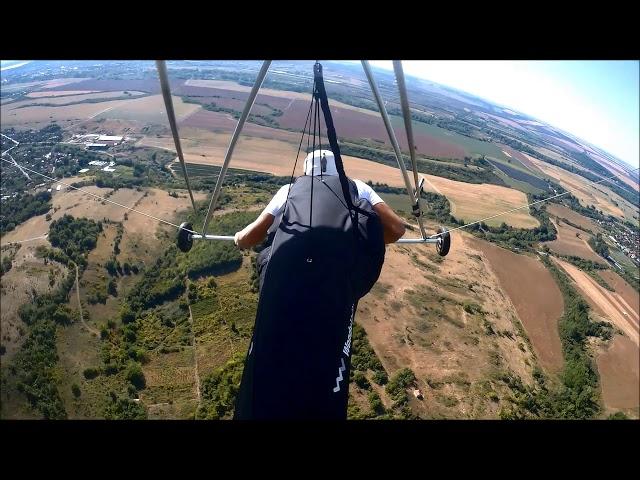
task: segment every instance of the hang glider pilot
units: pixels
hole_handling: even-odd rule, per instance
[[[291,186],[287,185],[279,190],[257,220],[235,235],[236,244],[243,249],[257,245],[268,236],[267,246],[258,256],[257,261],[260,283],[260,293],[253,335],[248,351],[236,403],[234,418],[238,420],[275,419],[346,419],[350,365],[352,329],[358,302],[373,286],[378,278],[384,261],[385,245],[399,239],[405,232],[405,222],[393,212],[368,185],[340,174],[333,153],[328,150],[316,150],[305,159],[304,172]]]
[[[286,184],[278,191],[257,219],[242,230],[235,234],[235,243],[239,248],[248,249],[261,243],[266,237],[269,229],[273,224],[275,218],[282,210],[286,202],[290,184]],[[405,232],[405,222],[397,215],[393,211],[369,185],[357,179],[352,179],[356,185],[359,198],[367,200],[371,205],[380,218],[384,231],[384,240],[385,244],[393,243],[402,237]],[[333,153],[329,150],[317,150],[313,153],[309,153],[304,162],[305,175],[312,175],[311,169],[313,154],[316,158],[321,158],[321,165],[315,165],[313,175],[318,176],[322,175],[331,176],[338,176]]]

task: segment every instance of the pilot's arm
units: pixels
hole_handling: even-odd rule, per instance
[[[404,220],[397,215],[385,202],[381,202],[374,205],[373,208],[380,218],[383,228],[384,240],[385,244],[393,243],[399,239],[404,235],[406,229]]]
[[[281,212],[286,202],[289,189],[289,185],[284,185],[274,196],[257,219],[242,230],[236,233],[234,237],[234,241],[237,246],[242,249],[250,248],[259,244],[266,238],[269,229],[272,225],[276,216]]]
[[[242,249],[250,248],[259,244],[266,238],[268,229],[270,228],[273,223],[275,217],[270,213],[263,211],[257,219],[242,230],[236,233],[234,237],[234,241],[237,246]]]
[[[359,180],[354,180],[358,188],[360,197],[366,199],[372,206],[374,210],[378,215],[381,221],[383,228],[384,243],[387,244],[393,243],[403,236],[405,232],[405,221],[394,212],[373,189],[371,186]]]

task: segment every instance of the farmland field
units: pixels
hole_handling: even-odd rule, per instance
[[[640,402],[640,366],[638,346],[626,337],[616,335],[606,351],[597,356],[597,366],[601,377],[603,401],[606,407],[612,411],[619,410],[630,410],[632,415],[637,415]]]
[[[130,100],[106,110],[97,116],[99,118],[112,118],[128,120],[133,120],[146,123],[153,123],[168,124],[167,116],[162,97],[161,95],[153,95],[142,98]],[[199,109],[199,105],[184,103],[181,98],[174,96],[173,99],[174,110],[178,121],[182,120]]]
[[[584,206],[593,205],[599,210],[620,218],[625,218],[631,221],[638,215],[638,209],[632,206],[618,195],[613,192],[602,184],[598,185],[590,185],[587,180],[577,175],[560,168],[532,158],[531,161],[548,175],[554,178],[565,188],[571,190],[572,194],[578,198]]]
[[[36,99],[31,99],[12,103],[7,109],[9,111],[24,108],[31,105],[45,104],[49,105],[60,106],[79,103],[89,100],[94,100],[94,101],[102,99],[108,101],[114,97],[119,97],[128,96],[122,91],[105,92],[82,94],[67,96],[55,96],[51,98],[45,97],[40,97]],[[133,98],[144,93],[132,91],[133,92],[128,92]]]
[[[547,182],[527,172],[522,168],[514,168],[513,166],[500,162],[496,162],[492,165],[509,177],[517,181],[526,183],[533,187],[533,192],[546,191],[548,188]]]
[[[530,348],[518,332],[518,313],[503,294],[497,277],[486,269],[485,262],[478,256],[480,252],[467,234],[461,233],[452,237],[452,250],[446,261],[441,264],[429,246],[408,247],[397,245],[388,247],[385,261],[378,284],[359,304],[356,321],[363,326],[372,345],[386,371],[395,372],[404,367],[409,367],[417,377],[417,385],[424,394],[424,400],[412,403],[411,407],[423,418],[490,418],[497,414],[505,394],[491,379],[500,368],[512,369],[527,384],[532,379],[524,366],[535,361]],[[381,389],[380,394],[386,406],[390,406],[393,401]],[[489,392],[494,389],[495,401],[488,401]],[[501,334],[488,334],[487,325]],[[431,231],[437,226],[429,222],[426,228]]]
[[[2,168],[0,219],[3,225],[1,275],[1,418],[231,419],[242,363],[250,344],[259,297],[255,268],[256,250],[239,250],[230,242],[196,242],[189,253],[176,249],[176,226],[188,220],[198,229],[259,64],[251,61],[168,61],[167,65],[180,138],[197,205],[194,213],[186,190],[153,61],[35,62],[2,72],[2,156],[68,183],[83,182],[83,189],[118,203],[113,204],[49,180],[26,177],[16,167]],[[605,418],[620,411],[633,418],[640,416],[640,306],[635,259],[638,208],[603,185],[595,185],[562,167],[602,179],[611,170],[637,191],[637,175],[602,150],[527,115],[430,81],[408,77],[407,88],[414,119],[412,126],[425,190],[445,197],[429,196],[435,204],[423,203],[425,228],[432,234],[441,222],[454,228],[445,203],[458,224],[482,221],[494,228],[454,229],[448,256],[439,257],[433,245],[387,244],[381,275],[371,291],[360,300],[352,332],[352,370],[349,380],[348,419],[436,419]],[[276,190],[291,176],[311,98],[312,62],[275,61],[239,138],[209,233],[232,234],[254,220]],[[408,223],[405,239],[420,236],[384,125],[359,65],[326,62],[327,92],[348,177],[381,183],[378,194]],[[373,69],[408,166],[408,147],[393,72]],[[96,226],[84,219],[101,222],[95,243],[91,232],[65,253],[55,247],[45,259],[51,223],[67,214],[77,219],[51,237],[74,237],[74,228],[95,232]],[[548,181],[572,190],[580,203],[604,214],[584,212],[571,198],[553,200],[531,215],[528,199],[554,195]],[[590,305],[572,339],[585,356],[576,365],[566,335],[576,309],[574,293]],[[600,232],[618,266],[609,265],[587,242]],[[93,140],[89,134],[124,137],[117,145],[83,146]],[[593,404],[575,401],[584,382],[599,387],[591,391]],[[87,164],[93,159],[114,160],[114,170]],[[294,176],[300,176],[307,146],[303,141]],[[64,255],[74,255],[79,281],[75,283],[75,269]],[[533,150],[552,163],[524,154]],[[321,147],[329,147],[324,130]]]
[[[565,219],[578,226],[584,229],[592,231],[594,233],[600,232],[600,227],[592,220],[584,216],[579,214],[563,205],[560,205],[555,203],[551,203],[547,205],[546,209],[548,213],[561,219]]]
[[[548,246],[553,251],[561,255],[576,256],[607,266],[607,262],[600,256],[594,252],[587,242],[592,236],[585,232],[575,228],[561,221],[552,221],[558,232],[558,238],[550,242],[543,243]]]
[[[453,216],[466,221],[472,221],[527,204],[526,195],[520,191],[497,185],[483,184],[469,184],[430,175],[423,175],[437,189],[435,190],[427,183],[424,188],[447,196],[451,203]],[[296,153],[296,147],[288,142],[247,137],[241,137],[236,147],[231,165],[233,168],[264,172],[282,176],[290,175]],[[367,160],[349,156],[343,156],[346,174],[351,177],[366,181],[385,183],[391,186],[405,187],[399,169]],[[182,143],[186,161],[192,163],[199,163],[220,166],[223,161],[230,136],[220,134],[191,141],[187,136]],[[532,228],[539,225],[538,221],[531,216],[526,208],[495,219],[487,220],[488,225],[499,226],[503,221],[518,228]],[[162,138],[146,137],[138,144],[170,149],[174,148],[172,138]],[[302,169],[302,158],[299,158],[298,175]]]
[[[540,261],[534,258],[515,254],[499,247],[474,239],[471,243],[474,247],[481,251],[490,268],[498,278],[501,286],[507,294],[511,302],[514,306],[535,349],[541,364],[552,371],[559,371],[563,364],[562,350],[557,325],[564,308],[563,297],[552,276]]]
[[[64,90],[62,91],[46,91],[32,92],[25,95],[29,98],[55,97],[62,96],[72,96],[88,94],[95,93],[99,93],[94,90]]]
[[[584,272],[573,265],[563,261],[554,258],[554,261],[560,265],[571,277],[581,291],[583,292],[584,296],[598,314],[606,318],[617,327],[634,343],[637,349],[640,342],[639,335],[640,330],[638,313],[634,309],[621,295],[616,292],[611,292],[598,285],[594,279]]]
[[[117,100],[97,103],[86,103],[74,105],[50,107],[30,106],[16,110],[11,109],[12,104],[1,106],[1,113],[3,126],[14,126],[38,124],[48,124],[52,121],[63,122],[67,122],[90,119],[96,116],[102,112],[122,105],[131,100]]]

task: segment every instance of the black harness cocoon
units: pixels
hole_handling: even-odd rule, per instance
[[[356,185],[348,180],[354,210],[348,210],[338,176],[301,176],[291,186],[288,201],[281,215],[274,220],[271,246],[262,251],[258,259],[261,281],[261,289],[253,336],[246,360],[235,412],[235,419],[346,419],[352,330],[358,300],[368,292],[378,279],[384,261],[385,247],[380,219],[367,201],[358,199]]]

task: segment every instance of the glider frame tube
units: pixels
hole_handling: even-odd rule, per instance
[[[402,155],[392,126],[390,122],[389,117],[383,102],[368,61],[363,59],[362,65],[377,104],[394,151],[398,165],[401,171],[408,194],[412,205],[415,205],[415,195]],[[417,218],[423,238],[426,238],[426,232],[423,225],[421,217]]]
[[[259,72],[246,103],[243,111],[238,121],[228,148],[225,157],[223,164],[214,189],[205,219],[202,232],[205,237],[209,222],[216,206],[221,190],[223,181],[225,176],[237,141],[255,100],[269,68],[272,60],[265,60]]]
[[[234,241],[234,236],[211,235],[207,234],[203,235],[199,234],[193,234],[191,238],[193,239],[202,240],[225,241]],[[403,238],[396,241],[395,243],[399,243],[412,244],[420,243],[437,244],[439,239],[436,237],[434,238]]]

